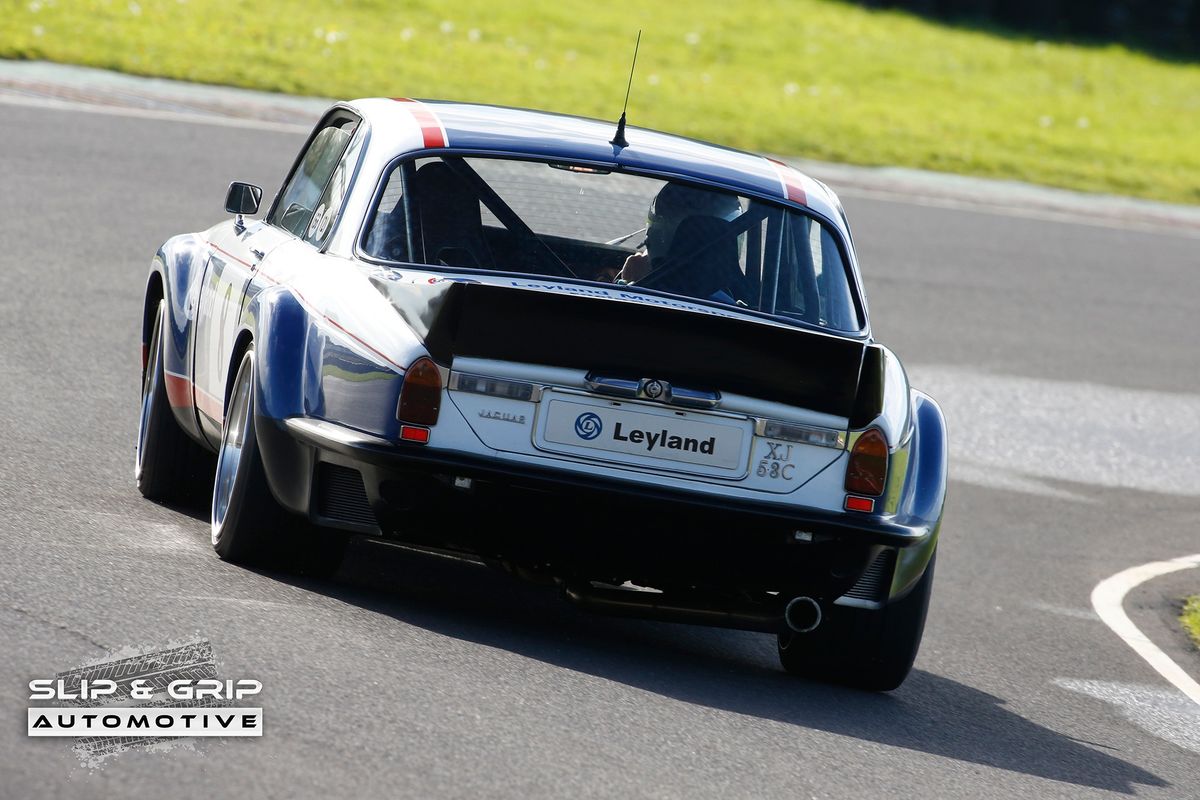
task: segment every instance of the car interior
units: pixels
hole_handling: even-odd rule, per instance
[[[613,282],[626,260],[642,246],[644,228],[607,242],[536,232],[465,158],[449,155],[401,163],[381,198],[364,245],[367,254],[383,260]],[[753,200],[732,221],[703,215],[688,216],[680,222],[665,256],[655,259],[653,270],[630,288],[649,289],[771,313],[823,326],[830,324],[821,299],[829,291],[843,291],[846,305],[854,308],[846,290],[820,286],[820,282],[833,283],[826,262],[835,260],[842,271],[835,245],[826,244],[826,253],[809,241],[811,232],[820,237],[821,225],[769,203]],[[839,327],[857,329],[857,320],[840,318]]]

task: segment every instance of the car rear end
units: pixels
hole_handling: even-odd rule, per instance
[[[893,590],[900,550],[932,541],[937,520],[911,511],[914,488],[906,455],[913,440],[909,389],[896,360],[870,340],[848,237],[832,206],[823,213],[756,195],[689,183],[687,191],[728,198],[687,216],[670,251],[661,250],[650,275],[631,284],[620,277],[653,239],[653,226],[664,217],[662,196],[684,182],[674,178],[570,163],[448,155],[400,161],[383,177],[361,255],[394,271],[373,282],[425,347],[408,365],[396,401],[395,426],[368,432],[307,415],[286,420],[285,436],[302,446],[291,459],[312,480],[306,511],[319,523],[415,545],[474,555],[523,576],[558,583],[577,602],[606,611],[779,631],[789,601],[798,596],[880,605]],[[427,224],[453,206],[458,215],[453,226]]]

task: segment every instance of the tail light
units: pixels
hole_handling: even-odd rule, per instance
[[[882,495],[886,484],[888,460],[888,446],[882,431],[872,427],[859,436],[851,452],[844,485],[847,492],[855,495],[877,496]]]
[[[436,424],[439,415],[442,386],[441,373],[437,365],[429,357],[423,357],[412,363],[404,376],[397,409],[397,418],[402,422],[431,426]]]

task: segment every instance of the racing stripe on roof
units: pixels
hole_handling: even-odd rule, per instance
[[[408,104],[409,111],[420,126],[422,132],[424,147],[429,148],[443,148],[448,146],[448,138],[445,128],[436,114],[427,106],[419,101],[408,98],[392,98],[398,102]]]
[[[789,165],[771,158],[766,158],[774,167],[780,181],[783,196],[793,202],[803,205],[807,205],[807,195],[803,187],[802,176]]]

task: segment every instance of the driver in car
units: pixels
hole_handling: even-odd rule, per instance
[[[742,211],[738,198],[733,195],[669,182],[656,195],[649,208],[644,249],[628,257],[616,278],[617,283],[634,284],[645,280],[668,261],[682,262],[685,257],[692,263],[672,263],[667,270],[678,275],[663,275],[662,282],[651,281],[654,288],[730,303],[734,302],[733,296],[717,275],[739,273],[736,238],[724,229]]]

